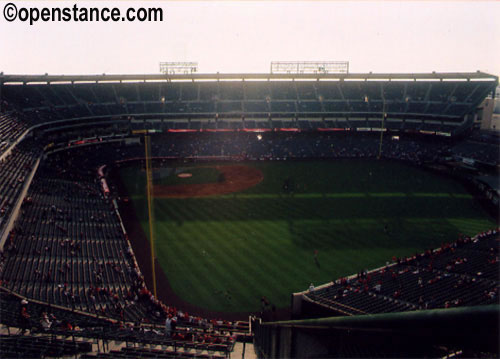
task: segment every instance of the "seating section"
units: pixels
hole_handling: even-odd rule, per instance
[[[158,114],[184,116],[208,115],[212,117],[266,116],[269,112],[275,117],[289,116],[320,117],[334,115],[364,115],[375,116],[383,111],[384,104],[389,115],[436,117],[448,117],[461,124],[461,117],[470,112],[471,108],[479,104],[493,84],[489,81],[474,82],[464,81],[360,81],[266,81],[176,82],[160,83],[156,82],[118,83],[83,83],[51,85],[33,84],[29,86],[3,86],[2,95],[9,109],[15,109],[30,118],[30,123],[34,124],[72,118],[112,116],[127,116],[141,114]]]
[[[367,314],[408,311],[414,310],[495,304],[499,303],[500,262],[499,257],[499,233],[494,230],[469,238],[460,238],[452,244],[444,244],[441,248],[423,253],[410,258],[398,259],[396,263],[370,272],[362,272],[351,278],[341,278],[329,285],[310,291],[304,295],[311,300],[346,315]]]
[[[41,152],[39,148],[31,141],[23,141],[20,145],[16,146],[8,156],[2,161],[0,161],[0,235],[7,222],[12,210],[20,195],[26,180],[32,170],[35,163]]]
[[[108,329],[112,328],[116,321],[111,320],[107,318],[98,318],[97,316],[73,310],[59,306],[49,304],[34,300],[27,300],[28,304],[26,305],[30,320],[29,327],[34,329],[35,332],[48,332],[49,328],[52,333],[61,330],[68,333],[68,323],[74,329],[104,328]],[[0,322],[8,327],[21,328],[20,317],[20,313],[22,297],[11,293],[3,287],[0,291]],[[49,320],[52,323],[48,329],[44,329],[41,324],[43,313],[47,313]]]
[[[8,148],[11,143],[21,136],[23,132],[27,130],[28,126],[25,122],[21,120],[13,113],[0,113],[0,155]]]
[[[163,324],[154,325],[141,323],[124,325],[120,322],[53,305],[48,305],[38,301],[22,302],[20,296],[9,293],[5,290],[0,290],[0,317],[2,324],[15,329],[11,329],[11,335],[17,335],[27,332],[31,335],[58,337],[69,337],[83,339],[96,339],[107,342],[125,343],[139,350],[144,347],[161,346],[166,353],[175,353],[179,355],[209,357],[227,357],[233,349],[238,333],[248,333],[248,325],[238,322],[232,323],[203,320],[199,322],[183,320],[179,314],[178,326],[171,336],[165,336]],[[29,315],[28,323],[21,321],[20,310],[24,304]],[[45,315],[50,323],[49,327],[41,324]]]
[[[379,152],[380,137],[366,134],[347,135],[343,134],[293,133],[281,133],[262,134],[262,140],[258,140],[255,133],[226,133],[192,134],[186,133],[155,137],[152,142],[154,155],[166,157],[172,156],[179,157],[204,156],[240,156],[250,159],[261,158],[376,158]],[[435,158],[440,151],[446,148],[446,144],[403,140],[398,141],[384,140],[382,156],[392,159],[405,160],[416,163]]]
[[[483,143],[475,141],[469,140],[470,141],[465,141],[458,144],[452,148],[452,152],[457,156],[473,159],[482,162],[491,164],[496,165],[500,163],[500,148],[499,143]]]
[[[188,359],[192,358],[207,359],[221,359],[226,358],[227,355],[215,354],[217,351],[215,347],[210,349],[206,353],[196,348],[192,351],[178,351],[161,349],[139,348],[134,348],[126,347],[119,350],[113,350],[108,353],[82,355],[80,359],[93,359],[116,358],[130,359],[135,358],[153,358],[164,359],[175,358]]]
[[[90,342],[76,342],[69,340],[65,340],[47,337],[27,336],[10,336],[0,335],[0,357],[5,359],[10,358],[41,358],[52,357],[75,356],[82,353],[87,353],[93,350]]]
[[[262,138],[258,139],[257,134],[249,132],[225,133],[206,133],[170,133],[152,137],[152,155],[156,157],[236,156],[249,159],[266,158],[376,158],[379,152],[380,139],[378,135],[358,133],[351,134],[341,133],[305,133],[283,132],[268,132],[261,134]],[[409,139],[391,140],[386,138],[383,142],[382,151],[382,156],[386,158],[409,161],[415,163],[436,159],[443,153],[447,153],[449,146],[445,143],[430,141],[421,141]],[[95,143],[101,141],[93,141],[94,145],[78,149],[78,158],[83,158],[93,166],[105,164],[111,164],[117,161],[129,158],[144,157],[144,147],[140,144],[124,146],[120,143]]]
[[[6,287],[24,296],[93,313],[102,313],[112,317],[134,321],[146,316],[146,307],[126,298],[131,296],[130,291],[138,290],[142,284],[139,270],[135,266],[129,244],[122,231],[111,202],[105,200],[100,193],[99,185],[93,179],[83,178],[77,173],[65,173],[62,167],[49,161],[40,168],[35,181],[30,188],[22,207],[22,213],[9,237],[4,268],[1,275]]]
[[[185,313],[158,301],[145,286],[143,277],[136,263],[127,237],[123,232],[112,200],[103,196],[97,176],[96,166],[106,159],[112,161],[134,153],[135,147],[130,151],[112,146],[103,146],[107,151],[96,152],[94,148],[84,148],[80,151],[66,152],[47,158],[40,166],[21,207],[21,214],[9,236],[2,258],[0,269],[0,284],[8,290],[28,299],[31,313],[31,322],[35,327],[41,318],[41,311],[64,308],[71,313],[83,313],[87,315],[54,320],[59,323],[45,332],[64,335],[71,325],[70,334],[82,337],[145,343],[154,342],[171,345],[174,350],[190,347],[199,351],[227,353],[233,349],[235,339],[230,333],[247,331],[249,327],[227,322],[211,321]],[[2,308],[11,308],[11,314],[3,315],[0,320],[7,325],[16,326],[19,322],[19,300],[13,302],[2,298]],[[167,315],[174,317],[177,323],[177,329],[169,339],[163,332],[164,322]],[[132,331],[126,326],[113,325],[109,320],[119,323],[139,323],[158,326],[160,330],[147,329]],[[67,312],[53,316],[69,317]],[[109,319],[103,321],[95,316]],[[43,304],[32,304],[39,301]]]

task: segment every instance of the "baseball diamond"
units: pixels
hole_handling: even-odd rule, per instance
[[[157,259],[178,302],[229,318],[243,318],[248,313],[260,311],[260,298],[264,296],[281,311],[289,305],[288,293],[305,289],[310,282],[321,283],[354,272],[358,269],[378,267],[394,256],[407,256],[452,240],[460,233],[468,235],[495,224],[462,185],[451,179],[400,162],[364,160],[247,162],[234,164],[192,163],[189,168],[215,168],[226,174],[224,182],[203,184],[166,186],[154,184],[155,223]],[[120,169],[120,174],[146,237],[148,233],[144,192],[144,174],[136,165]],[[313,250],[318,250],[318,264],[313,259]],[[171,166],[187,166],[173,162]]]

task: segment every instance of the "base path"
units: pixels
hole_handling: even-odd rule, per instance
[[[228,194],[241,191],[256,185],[263,180],[263,173],[258,169],[244,165],[220,165],[215,167],[223,176],[224,180],[220,182],[201,184],[169,185],[154,185],[154,196],[157,198],[186,198]]]

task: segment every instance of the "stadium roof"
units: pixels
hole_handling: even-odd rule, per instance
[[[498,77],[484,72],[476,71],[478,72],[450,73],[440,73],[436,72],[428,73],[368,73],[328,74],[321,73],[301,74],[275,74],[267,73],[257,74],[253,73],[231,74],[218,73],[202,74],[120,74],[111,75],[107,74],[94,75],[11,75],[0,73],[0,83],[4,84],[15,83],[21,84],[34,83],[61,83],[90,82],[96,83],[103,82],[131,82],[186,81],[218,81],[223,80],[227,81],[250,80],[319,80],[384,81],[487,81],[493,81],[498,82]]]
[[[361,131],[382,128],[382,116],[389,121],[383,125],[394,130],[437,132],[447,136],[472,126],[476,107],[498,86],[498,77],[480,71],[469,73],[428,73],[294,74],[158,74],[90,75],[10,75],[0,73],[0,98],[4,110],[16,110],[33,123],[40,124],[53,124],[59,121],[74,121],[82,123],[98,119],[124,119],[185,120],[191,124],[191,120],[215,120],[222,130],[229,125],[220,121],[227,120],[245,122],[245,126],[252,126],[249,121],[255,119],[261,122],[258,126],[274,126],[271,120],[291,119],[308,123],[296,123],[296,128],[347,128]],[[179,128],[184,129],[187,124],[181,124]]]

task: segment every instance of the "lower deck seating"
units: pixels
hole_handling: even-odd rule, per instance
[[[80,341],[76,342],[71,340],[64,340],[46,336],[20,335],[0,335],[0,357],[5,359],[10,358],[41,358],[52,357],[75,356],[79,354],[91,352],[92,350],[92,343],[85,341]]]
[[[333,309],[346,315],[367,314],[407,311],[422,309],[443,308],[495,304],[499,303],[500,272],[499,245],[500,236],[496,229],[478,235],[472,238],[460,238],[452,244],[444,244],[441,248],[423,253],[410,258],[398,259],[396,263],[374,271],[360,273],[354,278],[342,278],[329,285],[308,292],[304,296],[312,301]]]
[[[230,331],[218,326],[200,327],[180,323],[175,332],[169,336],[165,334],[163,326],[139,325],[130,326],[107,318],[100,318],[84,313],[49,305],[36,301],[21,302],[19,296],[9,293],[5,289],[0,291],[0,322],[10,328],[9,332],[14,336],[24,333],[31,335],[49,335],[53,337],[59,337],[89,340],[100,340],[107,343],[112,342],[126,343],[134,347],[162,346],[167,352],[192,354],[219,355],[227,356],[233,349],[235,343],[236,335],[230,335]],[[23,306],[28,309],[29,319],[22,319],[20,310]],[[41,325],[45,315],[50,322],[49,326]]]
[[[133,348],[127,347],[120,350],[113,350],[108,353],[102,353],[93,355],[89,354],[81,356],[81,359],[91,359],[114,358],[124,358],[128,359],[135,358],[150,358],[167,359],[171,358],[186,359],[196,358],[203,359],[220,359],[227,358],[227,355],[215,354],[217,351],[215,348],[204,353],[200,350],[191,352],[189,351],[176,351],[161,349],[139,348]]]
[[[8,112],[2,113],[0,111],[0,155],[17,139],[21,136],[23,132],[27,130],[28,124],[22,120],[13,112],[7,113]]]
[[[32,170],[40,153],[39,148],[30,141],[26,141],[14,149],[4,160],[0,161],[0,235],[5,226],[21,193],[28,176]]]
[[[10,236],[6,247],[4,264],[0,276],[5,286],[23,296],[92,313],[106,314],[117,319],[136,321],[146,316],[147,307],[130,297],[130,291],[141,286],[141,275],[133,259],[129,243],[121,229],[117,216],[110,201],[101,195],[98,184],[92,176],[77,178],[71,174],[65,174],[63,169],[51,165],[49,161],[40,168],[23,204],[22,211]]]

